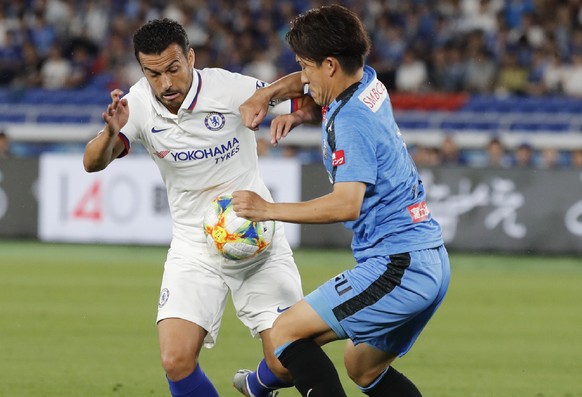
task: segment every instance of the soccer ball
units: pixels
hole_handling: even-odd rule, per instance
[[[266,250],[271,245],[275,227],[274,221],[258,222],[254,222],[237,216],[232,205],[232,196],[227,194],[216,197],[205,212],[203,224],[207,242],[212,249],[217,251],[224,257],[231,260],[239,260],[251,258]]]

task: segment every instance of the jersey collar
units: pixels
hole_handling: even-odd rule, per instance
[[[191,111],[195,108],[199,95],[201,88],[202,83],[200,74],[198,70],[193,69],[193,80],[191,88],[181,106],[181,110],[186,110]]]
[[[328,107],[328,109],[326,110],[333,109],[344,100],[353,96],[355,92],[364,88],[372,81],[376,78],[376,74],[374,70],[368,65],[364,65],[364,72],[363,76],[361,80],[353,84],[347,88],[336,97]]]

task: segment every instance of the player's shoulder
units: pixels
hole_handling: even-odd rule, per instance
[[[213,68],[206,68],[199,70],[199,72],[202,78],[211,79],[209,78],[218,79],[234,79],[244,76],[240,74],[235,72],[233,72],[222,68]]]
[[[383,133],[386,126],[382,117],[377,113],[372,112],[369,107],[358,98],[356,93],[349,101],[349,102],[338,111],[334,121],[335,129],[340,133],[343,131],[351,136],[356,133],[367,139],[377,137]]]
[[[156,99],[146,78],[144,77],[137,81],[134,85],[130,87],[129,92],[123,97],[127,99],[130,111],[130,120],[132,120],[132,125],[139,126],[147,125],[147,123],[152,117],[152,115],[156,114],[155,107]]]
[[[149,103],[151,98],[153,98],[153,94],[151,90],[151,87],[145,77],[141,77],[135,84],[131,86],[127,95],[126,96],[130,102],[139,102],[143,104]]]
[[[247,84],[253,81],[260,81],[252,77],[235,72],[220,68],[205,68],[198,71],[203,81],[211,81],[217,84],[224,85],[243,84]]]
[[[139,80],[130,87],[130,92],[135,91],[137,91],[142,92],[147,90],[149,93],[149,88],[150,86],[145,76],[142,76]]]
[[[368,72],[358,88],[338,114],[337,123],[343,123],[350,124],[357,120],[359,125],[366,124],[369,126],[373,126],[379,123],[383,124],[393,117],[392,114],[390,100],[386,86],[377,77],[375,73]]]
[[[358,89],[353,98],[352,102],[356,105],[377,115],[382,107],[390,106],[390,100],[387,88],[384,84],[378,77],[375,71],[367,65],[364,70],[364,76]]]
[[[360,124],[371,120],[371,114],[368,106],[366,106],[358,96],[358,92],[356,92],[337,112],[335,119],[335,124],[347,124],[345,125],[353,124],[355,120],[358,120]]]

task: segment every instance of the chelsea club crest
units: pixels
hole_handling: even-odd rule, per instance
[[[206,116],[204,121],[205,125],[209,130],[213,131],[217,131],[221,129],[222,129],[225,124],[225,118],[223,114],[216,112],[211,112]]]
[[[165,288],[164,287],[161,291],[159,300],[158,307],[161,308],[165,305],[169,298],[170,294],[169,289]]]

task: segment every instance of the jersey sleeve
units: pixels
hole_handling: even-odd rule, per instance
[[[298,108],[298,100],[296,98],[292,99],[278,101],[272,101],[269,105],[269,113],[277,115],[287,114],[295,112]]]
[[[238,110],[239,106],[254,94],[256,90],[268,86],[268,83],[256,78],[236,73],[231,74],[232,81],[230,85],[234,89],[233,98],[233,108]],[[279,115],[291,113],[297,110],[297,99],[286,99],[288,100],[272,101],[270,102],[268,112],[271,114]]]
[[[117,157],[120,158],[126,155],[129,151],[133,142],[139,140],[140,133],[139,122],[141,118],[140,111],[143,105],[139,101],[136,94],[130,91],[124,98],[128,100],[129,114],[128,121],[125,126],[120,129],[119,138],[124,142],[125,150]]]
[[[370,126],[366,124],[365,119],[354,114],[337,118],[335,127],[336,141],[335,151],[332,152],[332,167],[336,167],[335,176],[335,182],[361,182],[369,184],[374,184],[377,178],[377,172],[378,168],[376,151],[377,149],[375,134],[371,133]]]

